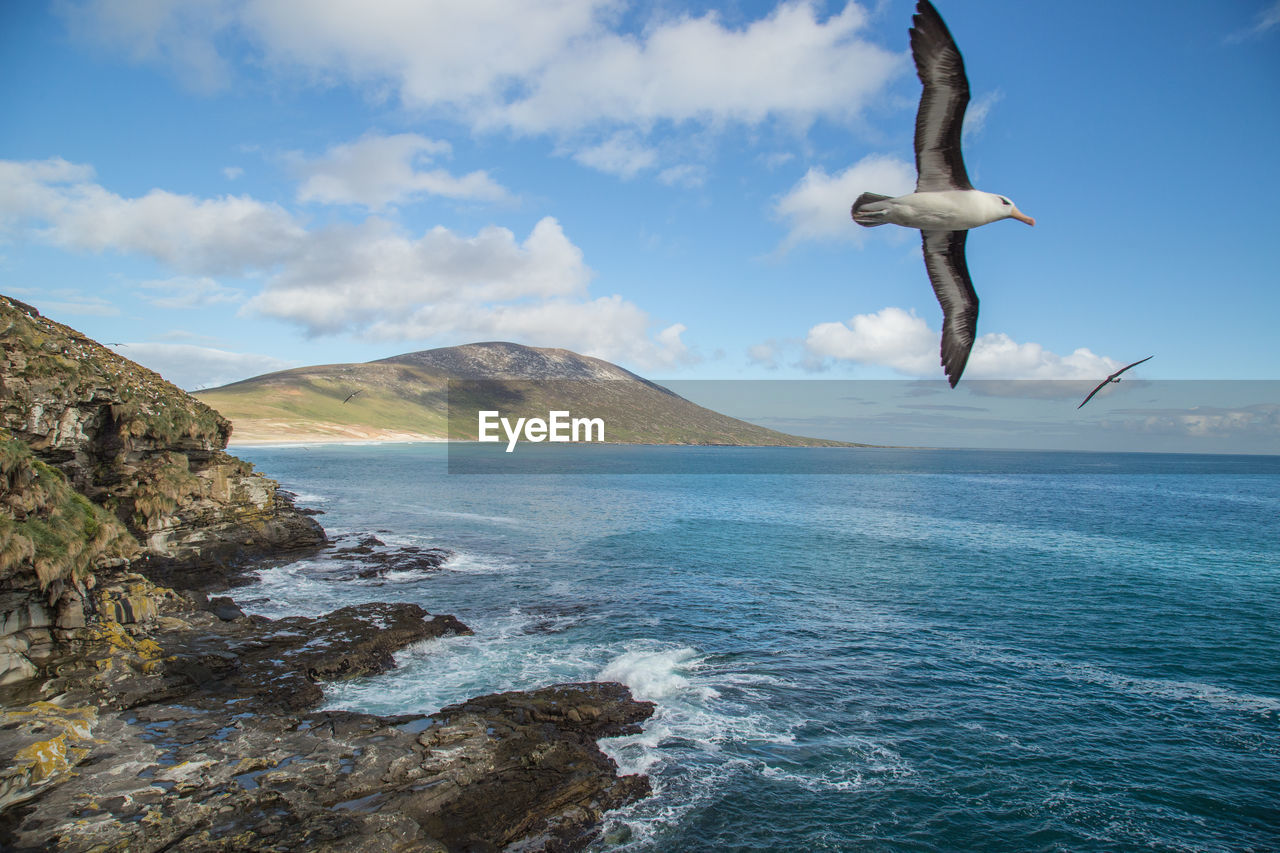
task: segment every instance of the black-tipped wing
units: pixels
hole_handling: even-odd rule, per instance
[[[1087,396],[1077,408],[1080,409],[1086,404],[1104,387],[1111,382],[1116,381],[1119,376],[1126,371],[1135,366],[1153,358],[1153,356],[1149,356],[1145,358],[1130,364],[1110,375],[1096,386]]]
[[[965,367],[975,338],[979,301],[968,273],[965,255],[965,246],[968,230],[952,231],[922,231],[924,259],[930,280],[944,314],[941,348],[941,362],[953,388],[957,384]]]
[[[1090,392],[1077,408],[1080,409],[1086,404],[1104,387],[1112,380],[1109,377],[1101,382],[1094,388]]]
[[[1135,366],[1153,358],[1153,356],[1149,356],[1145,358],[1130,364],[1122,368],[1109,376],[1108,381],[1113,380],[1120,375]]]
[[[970,99],[970,91],[961,54],[940,15],[928,0],[919,0],[910,35],[912,53],[923,89],[916,119],[915,147],[918,176],[916,191],[972,190],[963,161],[961,143],[964,114]]]

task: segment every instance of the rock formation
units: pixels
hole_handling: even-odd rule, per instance
[[[0,833],[0,850],[202,851],[327,849],[348,851],[575,850],[589,842],[603,812],[648,793],[647,778],[623,775],[595,744],[596,738],[633,732],[654,709],[616,684],[575,684],[481,697],[433,714],[392,717],[316,710],[326,681],[372,676],[394,666],[394,652],[412,643],[471,631],[450,615],[431,616],[415,604],[362,604],[317,617],[273,620],[244,614],[231,598],[207,594],[234,584],[255,558],[326,546],[324,531],[268,479],[224,451],[231,426],[215,412],[150,372],[15,300],[0,297]],[[369,537],[340,551],[358,576],[396,570],[436,571],[449,553],[432,549],[387,554]]]

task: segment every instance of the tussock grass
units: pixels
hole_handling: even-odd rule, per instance
[[[82,583],[100,557],[130,558],[138,552],[137,542],[116,518],[77,492],[60,472],[37,459],[26,445],[0,429],[0,581],[7,581],[25,572],[35,572],[41,591],[58,579]]]

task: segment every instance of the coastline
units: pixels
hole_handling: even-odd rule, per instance
[[[407,547],[390,556],[327,534],[277,483],[226,451],[232,425],[213,410],[154,373],[21,303],[0,296],[0,471],[0,770],[0,848],[17,851],[118,849],[149,853],[165,850],[493,850],[515,844],[528,851],[577,851],[592,841],[605,812],[648,794],[647,777],[620,773],[595,740],[636,731],[654,708],[614,682],[561,684],[474,698],[431,714],[388,716],[318,710],[327,683],[377,675],[395,667],[397,650],[471,631],[451,614],[430,614],[417,603],[361,603],[320,615],[274,619],[247,614],[225,592],[259,567],[289,563],[329,549],[354,565],[354,577],[438,570],[445,550]]]

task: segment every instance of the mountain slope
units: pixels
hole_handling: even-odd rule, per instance
[[[544,349],[503,342],[488,342],[416,352],[366,363],[312,366],[272,373],[195,394],[234,423],[235,441],[311,441],[364,439],[476,439],[478,410],[499,410],[503,417],[543,417],[554,409],[604,420],[606,440],[613,442],[666,444],[796,445],[839,445],[835,442],[786,435],[708,410],[609,362],[560,349]],[[450,380],[454,418],[450,424]]]

